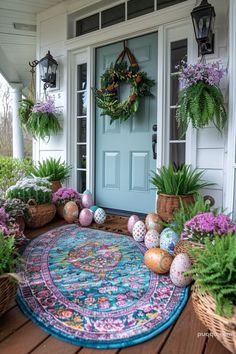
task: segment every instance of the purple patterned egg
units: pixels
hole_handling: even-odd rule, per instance
[[[102,224],[104,223],[106,219],[106,215],[105,211],[101,208],[98,208],[94,213],[94,221],[98,224]]]
[[[178,286],[179,287],[184,287],[190,284],[192,280],[191,276],[184,276],[184,272],[190,270],[192,265],[189,256],[185,253],[179,253],[174,259],[171,265],[170,270],[170,278],[174,285]]]
[[[63,210],[63,216],[66,222],[67,221],[69,223],[73,223],[78,217],[79,210],[77,204],[75,202],[71,201],[70,201],[66,203]]]
[[[89,208],[94,204],[92,195],[90,194],[82,194],[82,206],[85,208]]]
[[[79,217],[79,221],[81,226],[88,226],[92,223],[93,219],[93,213],[87,208],[85,208],[81,210]]]
[[[132,215],[131,217],[130,215],[130,219],[129,217],[127,228],[129,233],[132,234],[133,229],[134,225],[138,220],[139,222],[139,217],[136,215]]]
[[[146,232],[146,228],[144,222],[139,220],[135,223],[132,231],[132,235],[135,240],[139,242],[142,242],[144,239]]]
[[[150,230],[146,233],[145,238],[145,245],[148,249],[156,247],[159,247],[160,243],[160,237],[159,233],[155,230]]]

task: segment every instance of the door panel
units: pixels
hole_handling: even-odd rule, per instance
[[[155,191],[151,189],[149,180],[151,170],[155,170],[156,162],[153,158],[152,151],[152,126],[157,122],[156,109],[156,84],[152,89],[153,96],[142,98],[138,112],[131,117],[125,122],[116,121],[110,124],[110,117],[104,117],[99,115],[101,109],[97,108],[96,115],[96,161],[95,186],[96,204],[102,207],[146,213],[155,210]],[[128,40],[127,45],[135,56],[138,62],[141,71],[147,72],[148,76],[156,81],[157,77],[157,32],[143,36]],[[97,49],[96,54],[96,86],[100,88],[100,77],[111,63],[114,63],[119,54],[123,48],[123,42],[120,42]],[[121,84],[120,100],[126,100],[128,96],[130,88],[127,84]]]

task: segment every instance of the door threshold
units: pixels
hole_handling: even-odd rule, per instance
[[[105,210],[107,214],[117,215],[120,216],[124,216],[128,217],[135,214],[136,215],[140,218],[143,219],[145,218],[147,214],[131,211],[119,210],[120,209],[104,208],[106,207],[102,208]]]

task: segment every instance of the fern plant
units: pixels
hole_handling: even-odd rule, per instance
[[[24,129],[29,119],[30,114],[31,114],[34,103],[33,99],[29,97],[30,98],[22,99],[21,103],[20,101],[19,113],[19,117],[21,125],[22,127],[23,125]]]
[[[15,238],[14,236],[4,237],[3,232],[0,232],[0,276],[6,273],[9,273],[14,272],[17,265],[20,261],[20,257],[16,250],[15,243]]]
[[[61,158],[56,159],[51,157],[51,158],[45,160],[41,162],[38,162],[38,167],[34,166],[32,169],[32,175],[35,177],[47,177],[49,181],[58,181],[62,182],[66,180],[70,175],[70,174],[72,167],[66,164],[66,162],[61,162]]]
[[[212,295],[216,303],[216,314],[227,317],[232,316],[233,312],[233,308],[236,304],[236,233],[216,237],[213,244],[210,240],[206,239],[204,251],[197,249],[193,249],[189,250],[195,261],[191,270],[185,274],[191,275],[196,282],[194,286],[203,294],[208,293]]]
[[[180,90],[178,106],[176,116],[178,124],[181,130],[182,136],[186,133],[189,124],[191,121],[193,128],[202,128],[207,126],[211,121],[219,131],[222,131],[224,127],[227,120],[227,116],[225,108],[224,99],[221,91],[219,87],[215,85],[210,85],[202,81],[200,81],[193,85],[188,87],[181,91]]]
[[[198,192],[202,188],[207,187],[214,184],[202,180],[203,171],[199,171],[196,169],[192,170],[190,165],[182,165],[177,171],[172,164],[167,167],[163,166],[157,170],[159,173],[152,172],[153,175],[151,179],[151,183],[155,186],[158,194],[163,193],[161,194],[176,195],[185,195],[194,194]]]

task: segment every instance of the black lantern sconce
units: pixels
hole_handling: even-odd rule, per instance
[[[35,60],[31,63],[29,62],[30,67],[31,65],[31,74],[35,73],[35,72],[34,68],[39,64],[40,73],[40,77],[41,79],[44,83],[44,89],[56,87],[56,72],[58,65],[57,61],[56,61],[50,53],[50,51],[48,51],[48,52],[45,57],[44,57],[38,61],[39,60]]]
[[[195,33],[196,40],[198,43],[198,49],[199,55],[203,55],[210,54],[214,53],[214,34],[213,32],[214,28],[215,16],[216,16],[214,8],[211,4],[209,4],[207,0],[202,0],[200,5],[196,7],[192,10],[191,15]]]

